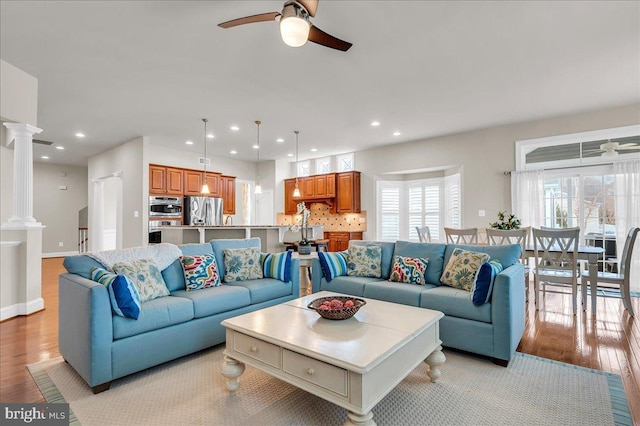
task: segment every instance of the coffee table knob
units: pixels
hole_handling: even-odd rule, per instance
[[[252,353],[256,353],[258,350],[259,349],[255,346],[252,346],[250,349],[250,350]]]
[[[315,371],[314,370],[313,368],[309,368],[307,371],[308,376],[309,375],[313,375]]]

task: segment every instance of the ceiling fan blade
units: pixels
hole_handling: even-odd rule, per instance
[[[317,11],[318,5],[319,0],[298,0],[298,4],[299,2],[307,11],[311,17],[314,17]]]
[[[352,46],[352,43],[347,42],[330,35],[321,30],[314,25],[312,25],[309,32],[308,41],[309,41],[328,47],[332,48],[337,50],[346,51]]]
[[[266,13],[249,16],[232,20],[218,24],[219,27],[224,28],[229,28],[241,25],[246,24],[261,22],[272,21],[276,19],[281,14],[278,12],[272,12],[270,13]]]
[[[605,151],[606,150],[598,149],[588,149],[590,150],[585,150],[584,149],[583,154],[600,153]]]
[[[635,144],[626,144],[626,146],[620,146],[619,145],[618,150],[636,150],[640,149],[640,146]]]

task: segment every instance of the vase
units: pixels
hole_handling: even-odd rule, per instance
[[[309,244],[299,244],[298,247],[298,253],[301,255],[309,255],[311,252],[311,245]]]

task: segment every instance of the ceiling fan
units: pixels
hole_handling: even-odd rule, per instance
[[[585,153],[591,153],[602,152],[602,158],[616,158],[619,150],[640,150],[640,146],[636,143],[627,143],[621,144],[618,142],[613,142],[609,140],[605,143],[600,145],[600,149],[594,149],[585,151]]]
[[[225,29],[245,24],[270,21],[279,21],[281,35],[284,43],[292,47],[299,47],[310,41],[324,46],[343,51],[347,51],[352,45],[352,44],[325,33],[310,22],[310,17],[315,17],[319,0],[291,0],[285,2],[281,12],[272,12],[243,17],[218,24],[218,26]]]

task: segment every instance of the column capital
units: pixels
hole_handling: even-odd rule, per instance
[[[31,135],[42,133],[42,129],[29,124],[23,123],[14,123],[4,122],[3,125],[14,132],[14,134],[21,133]]]

